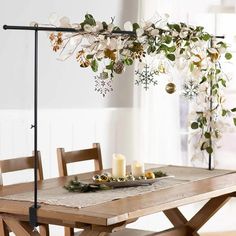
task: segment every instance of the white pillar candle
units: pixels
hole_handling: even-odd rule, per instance
[[[124,178],[126,175],[126,160],[124,155],[118,154],[113,154],[112,167],[112,176],[115,178]]]
[[[138,161],[134,161],[132,164],[131,168],[132,174],[134,177],[139,177],[144,175],[145,174],[144,165],[143,163]]]

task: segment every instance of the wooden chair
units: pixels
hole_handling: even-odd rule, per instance
[[[94,164],[96,172],[97,171],[101,171],[103,168],[100,145],[99,143],[93,143],[92,148],[80,150],[65,152],[65,148],[57,148],[57,154],[59,171],[59,175],[62,176],[67,176],[68,174],[67,168],[67,164],[77,162],[85,161],[90,160],[94,160]],[[74,230],[73,228],[65,227],[65,236],[74,236]]]
[[[68,174],[67,168],[67,164],[77,162],[85,161],[90,160],[94,160],[95,170],[96,171],[101,171],[103,168],[100,145],[99,143],[93,143],[93,147],[92,148],[74,151],[65,152],[64,148],[57,148],[57,154],[59,171],[59,175],[62,176],[67,176]]]
[[[32,169],[34,168],[34,153],[33,156],[24,157],[16,158],[12,159],[0,160],[0,187],[3,187],[2,174],[21,170]],[[43,180],[43,174],[41,158],[41,154],[38,150],[37,156],[38,154],[38,170],[37,172],[38,176],[38,180]],[[2,219],[0,217],[0,235],[3,236],[9,236],[9,230],[6,226]],[[49,236],[49,229],[48,225],[40,225],[40,235]]]

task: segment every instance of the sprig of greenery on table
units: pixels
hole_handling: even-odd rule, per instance
[[[167,176],[167,174],[166,173],[161,171],[162,170],[156,170],[158,171],[153,171],[153,172],[155,176],[155,178],[158,178]]]
[[[79,181],[77,176],[66,185],[63,187],[66,189],[70,192],[79,192],[83,193],[90,192],[95,192],[101,190],[106,190],[110,189],[110,188],[104,185],[87,184]]]

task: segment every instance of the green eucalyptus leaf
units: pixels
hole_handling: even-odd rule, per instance
[[[181,29],[180,25],[176,24],[167,24],[170,29],[174,29],[178,32],[182,31],[181,30]]]
[[[213,96],[217,95],[218,91],[219,90],[215,89],[212,91],[212,94]]]
[[[231,112],[236,112],[236,108],[232,108],[234,109],[231,109]]]
[[[212,90],[220,88],[219,87],[219,85],[218,84],[214,84],[212,87]]]
[[[198,40],[198,38],[192,38],[190,39],[194,42],[197,42]]]
[[[83,27],[85,24],[88,24],[92,26],[95,26],[96,25],[96,21],[95,20],[91,14],[86,14],[85,17],[85,19],[83,23]]]
[[[114,61],[111,61],[109,65],[106,66],[106,70],[107,69],[112,71],[114,66]]]
[[[124,64],[128,65],[128,66],[133,64],[133,60],[131,58],[127,58],[123,61],[124,63]]]
[[[95,72],[99,71],[98,70],[98,64],[97,60],[92,60],[91,65],[92,70]]]
[[[228,110],[223,109],[222,112],[222,116],[226,116],[228,112]]]
[[[191,128],[194,129],[198,129],[199,127],[198,123],[196,122],[192,122],[191,124]]]
[[[168,35],[167,34],[164,38],[164,42],[167,44],[170,44],[172,41],[172,37]]]
[[[90,54],[89,53],[86,57],[87,60],[88,58],[88,60],[93,58],[94,55]]]
[[[180,50],[180,54],[184,54],[183,53],[185,50],[185,48],[181,48]]]
[[[173,54],[167,54],[166,56],[169,60],[174,61],[175,61],[175,55]]]
[[[209,147],[206,148],[206,150],[208,154],[212,154],[213,152],[213,148],[209,146]]]
[[[200,38],[205,41],[207,41],[211,39],[211,35],[207,33],[204,33]]]
[[[113,31],[120,31],[121,29],[117,26],[116,25],[113,29]]]
[[[138,23],[134,23],[133,26],[133,31],[135,31],[139,28],[140,28],[139,24]]]
[[[108,28],[108,27],[107,23],[103,21],[102,23],[104,31],[105,30],[109,29]]]
[[[203,82],[207,81],[207,77],[205,76],[203,76],[201,81],[200,84],[205,83]]]
[[[170,47],[167,47],[167,50],[170,52],[175,52],[176,51],[176,47],[174,46]]]
[[[155,52],[156,48],[154,45],[150,45],[147,50],[148,55],[149,54]]]
[[[221,84],[225,87],[226,87],[226,80],[222,79],[220,79]]]
[[[166,44],[161,44],[159,47],[160,50],[166,51],[168,47]]]
[[[232,54],[227,52],[226,54],[225,52],[225,57],[228,61],[229,60],[232,58]]]
[[[92,15],[90,14],[86,14],[85,17],[85,19],[94,19]]]
[[[216,44],[221,46],[221,47],[226,49],[227,47],[226,43],[225,43],[221,41]]]
[[[190,42],[188,41],[187,40],[184,46],[186,46],[186,47],[190,45]]]
[[[194,69],[194,64],[192,62],[190,65],[190,71],[191,73]]]
[[[206,148],[206,142],[203,142],[200,149],[203,150],[207,149]]]
[[[204,30],[204,27],[200,26],[197,26],[196,29],[196,31],[200,32]]]
[[[234,125],[236,126],[236,118],[233,118]]]
[[[210,139],[211,138],[211,134],[209,132],[205,132],[204,136],[206,137],[204,138]]]

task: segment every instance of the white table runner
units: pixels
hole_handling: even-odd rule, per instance
[[[99,204],[118,199],[134,196],[172,187],[174,186],[209,178],[227,174],[234,172],[227,170],[214,170],[210,171],[205,169],[197,168],[181,167],[171,166],[159,167],[158,170],[161,170],[165,172],[169,175],[174,175],[176,178],[170,178],[161,180],[149,186],[144,186],[106,190],[88,193],[73,193],[69,192],[63,188],[59,187],[43,190],[38,190],[38,202],[51,205],[60,205],[70,207],[79,208],[86,207]],[[33,202],[33,192],[27,192],[23,193],[0,197],[2,199],[22,201],[28,201]]]

